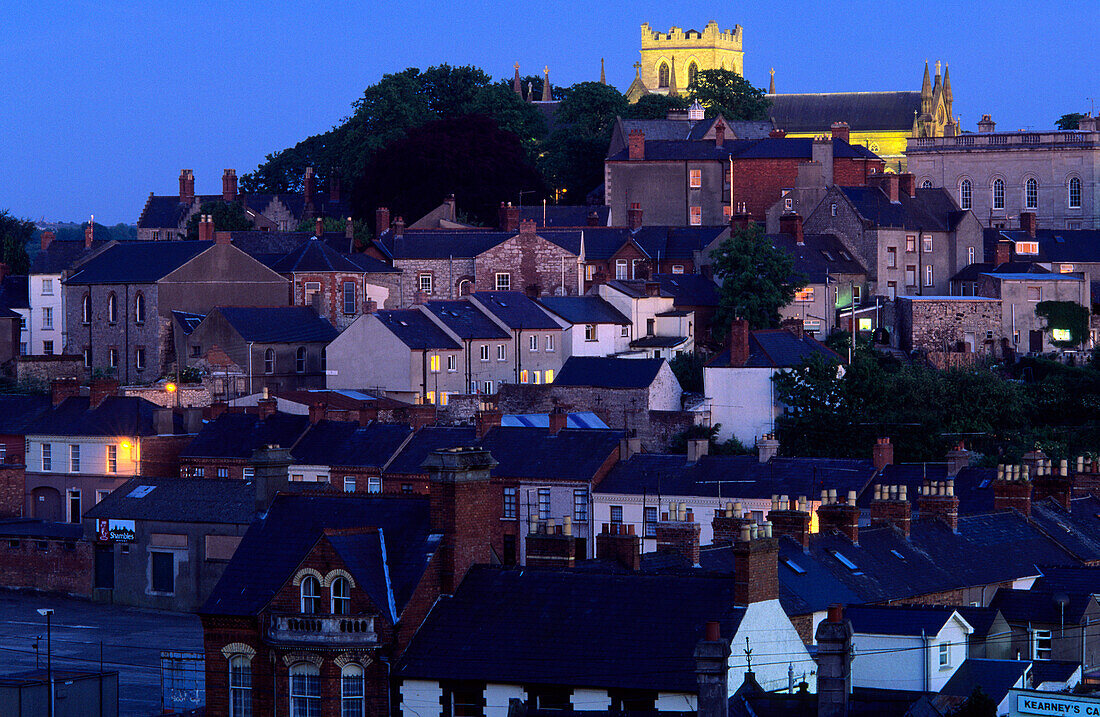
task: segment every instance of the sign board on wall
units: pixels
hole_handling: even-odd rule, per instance
[[[1026,715],[1037,715],[1062,717],[1071,716],[1095,716],[1100,717],[1100,699],[1078,696],[1064,695],[1056,693],[1030,692],[1016,692],[1015,697],[1015,714]]]
[[[101,541],[111,541],[132,542],[136,537],[135,521],[131,520],[105,519],[98,519],[97,524],[98,539]]]

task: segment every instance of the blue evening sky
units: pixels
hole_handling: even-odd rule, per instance
[[[780,92],[919,89],[925,59],[950,61],[956,113],[971,130],[983,112],[991,113],[1000,128],[1049,128],[1062,113],[1090,110],[1090,97],[1100,102],[1100,55],[1094,46],[1100,25],[1100,2],[1056,3],[1042,0],[993,2],[688,2],[503,2],[488,0],[440,3],[406,2],[212,2],[0,0],[4,40],[0,47],[0,207],[25,218],[81,221],[93,212],[101,223],[135,222],[149,193],[175,194],[179,169],[194,168],[198,193],[219,192],[222,168],[251,171],[267,154],[339,123],[364,88],[388,72],[442,63],[478,65],[495,77],[509,76],[516,61],[525,75],[548,65],[555,85],[598,79],[600,57],[606,58],[608,81],[624,91],[632,79],[642,21],[664,32],[672,25],[700,29],[712,18],[723,27],[744,26],[746,78],[765,88],[771,66]]]

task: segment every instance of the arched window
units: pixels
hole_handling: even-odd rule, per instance
[[[1028,178],[1025,183],[1025,207],[1028,209],[1036,209],[1038,206],[1038,181],[1034,178]]]
[[[251,658],[245,655],[236,655],[229,660],[230,675],[230,717],[252,717],[251,695],[252,682],[251,677]]]
[[[341,712],[341,717],[361,717],[365,715],[364,706],[364,671],[359,665],[349,664],[343,667],[341,674],[341,695],[342,699]]]
[[[305,347],[299,347],[296,352],[296,372],[300,374],[305,373],[306,369],[306,351]]]
[[[348,580],[342,577],[339,577],[333,580],[331,587],[331,613],[338,615],[346,615],[350,614],[350,586]]]
[[[662,62],[658,69],[658,88],[668,88],[670,85],[670,78],[669,67],[667,63]]]
[[[145,299],[143,293],[138,292],[135,297],[135,303],[134,307],[135,315],[135,323],[143,323],[145,320]]]
[[[319,668],[311,663],[299,663],[292,666],[290,670],[290,717],[315,717],[321,714],[321,697]]]
[[[921,187],[923,189],[931,189],[933,185],[931,181],[926,179],[922,182]]]
[[[960,185],[960,192],[959,197],[961,209],[966,210],[972,209],[972,182],[968,179],[963,179]]]
[[[301,596],[301,612],[304,614],[318,614],[320,611],[320,587],[319,582],[315,576],[306,576],[302,581],[300,586]]]
[[[1071,177],[1069,181],[1068,194],[1068,204],[1069,208],[1081,208],[1081,180],[1077,177]]]
[[[85,294],[82,299],[82,323],[86,325],[90,324],[92,320],[92,302],[90,294]]]
[[[113,292],[109,294],[108,299],[107,311],[109,323],[117,323],[117,296]]]
[[[275,371],[275,350],[269,347],[264,354],[264,370],[265,374],[273,374]]]
[[[688,73],[687,77],[689,86],[695,82],[697,77],[698,72],[698,68],[695,62],[693,60],[688,67]]]
[[[996,210],[1003,210],[1005,207],[1005,185],[1003,180],[997,177],[992,184],[992,208]]]

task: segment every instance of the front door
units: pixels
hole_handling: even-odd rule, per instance
[[[32,518],[50,522],[63,522],[62,499],[61,494],[57,489],[47,486],[40,486],[32,489]]]
[[[1031,330],[1029,333],[1029,351],[1032,353],[1042,353],[1043,349],[1043,331],[1039,330]]]

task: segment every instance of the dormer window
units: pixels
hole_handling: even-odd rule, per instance
[[[1017,241],[1015,244],[1015,250],[1017,254],[1036,255],[1039,253],[1039,246],[1037,241]]]

